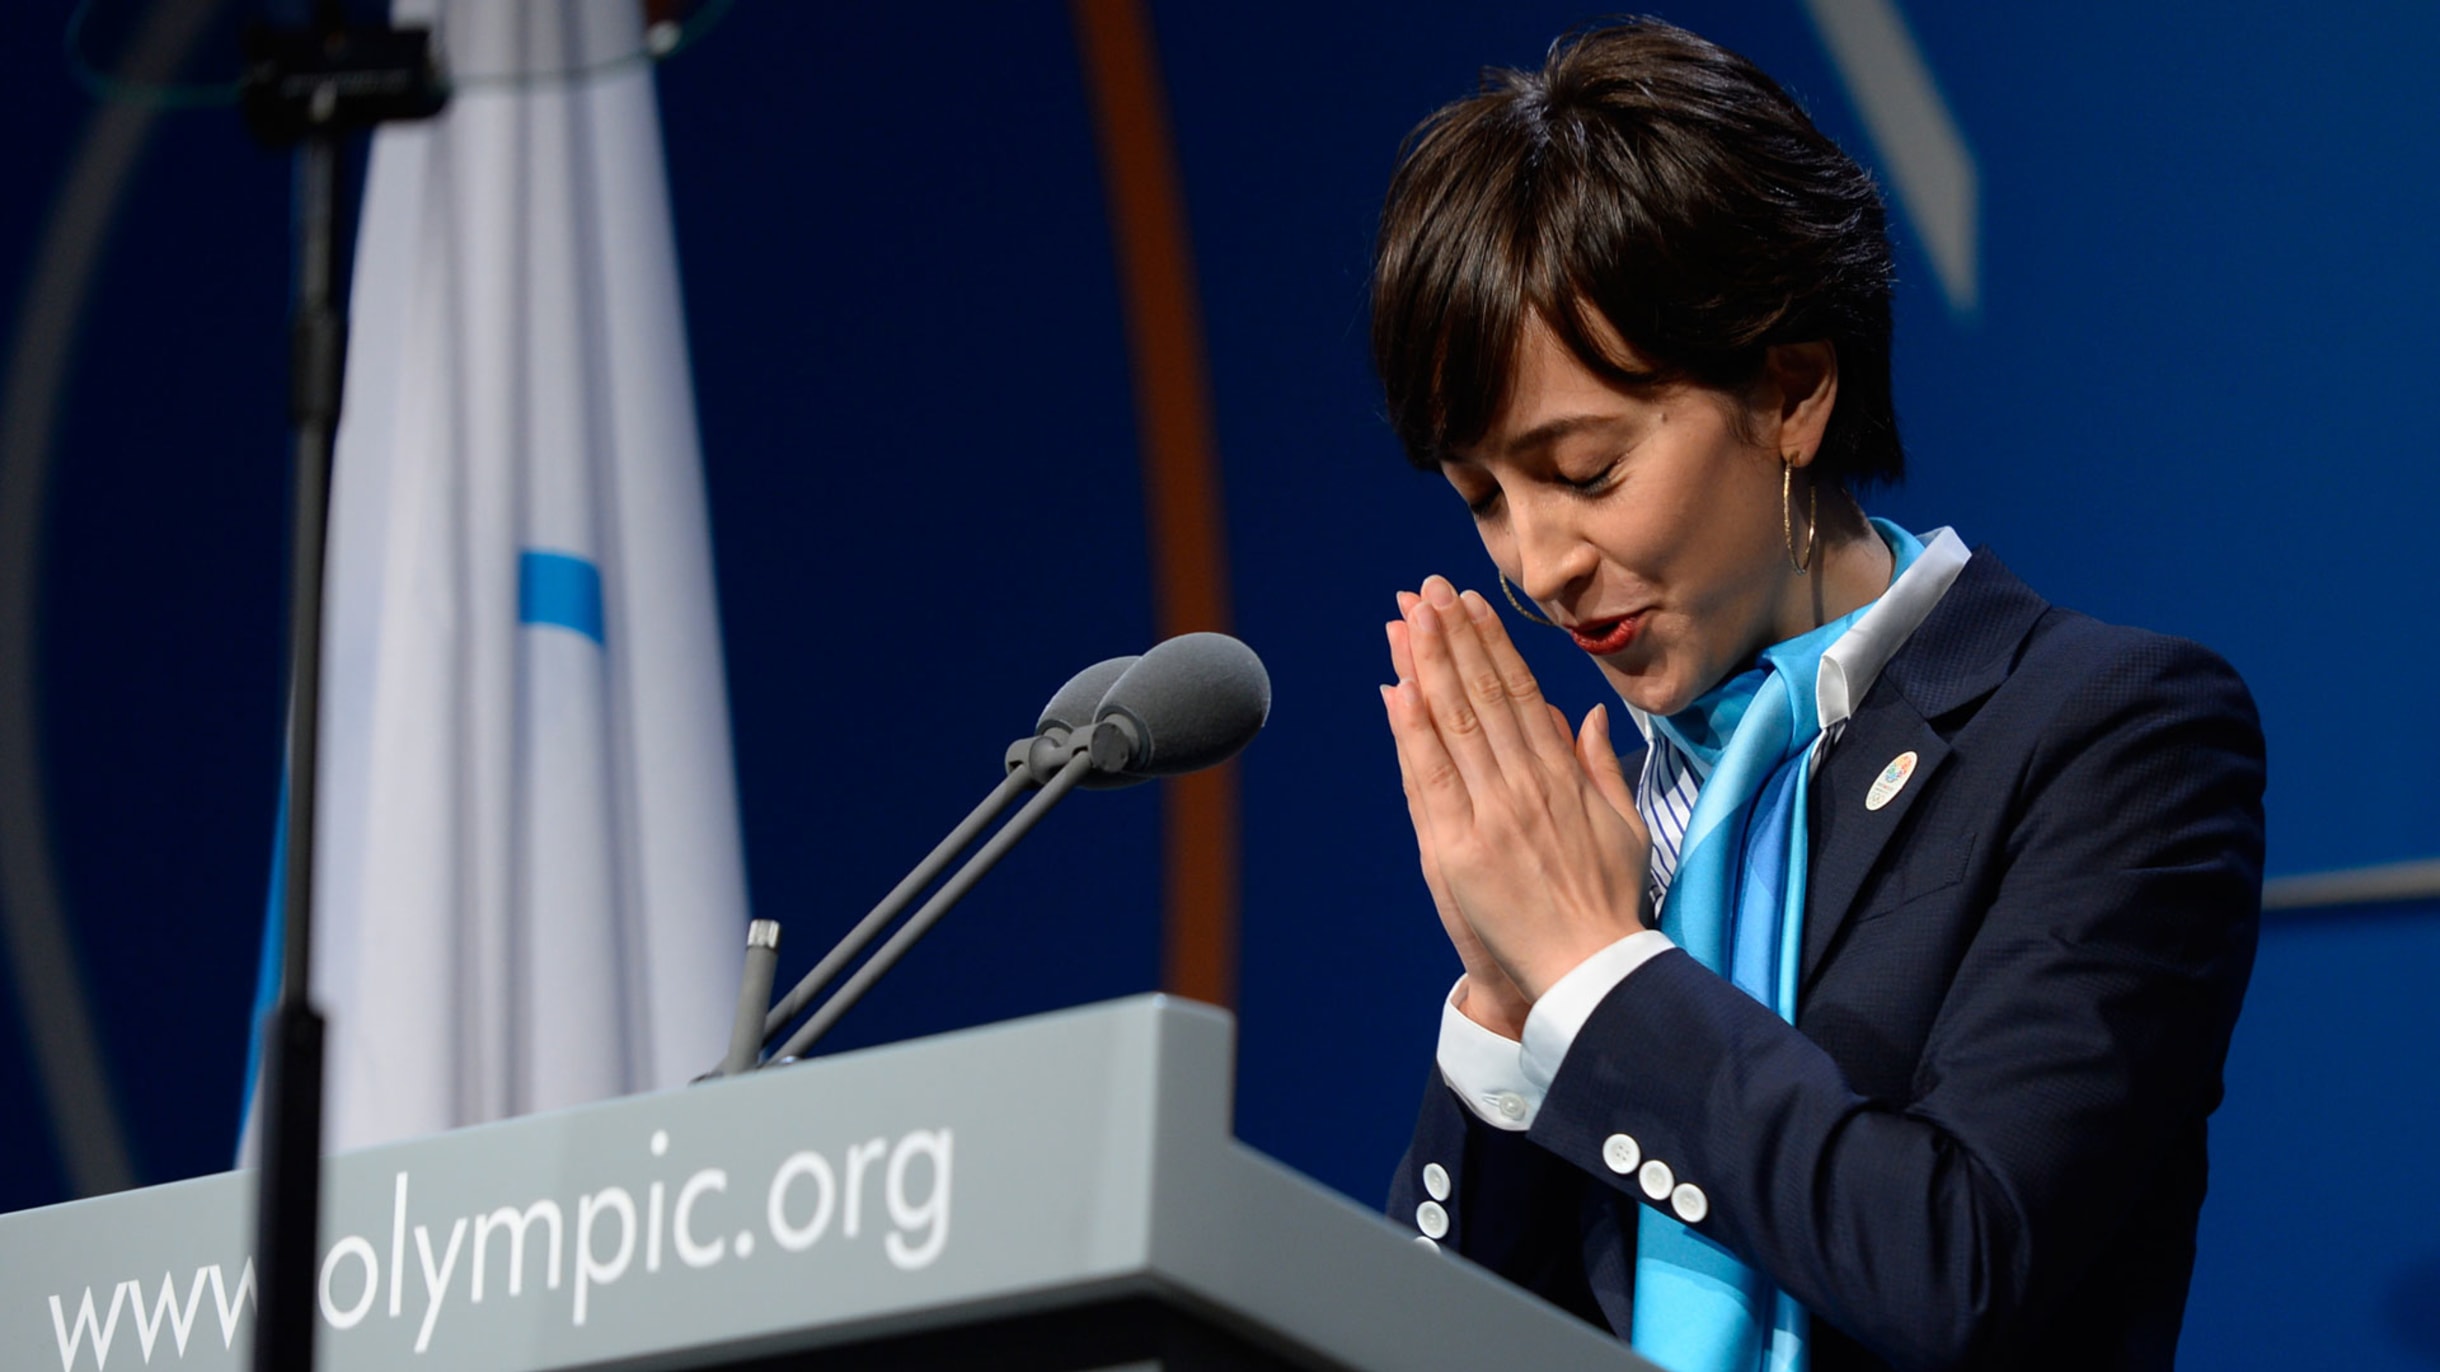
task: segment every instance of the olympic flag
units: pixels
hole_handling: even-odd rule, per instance
[[[399,0],[399,21],[432,23],[458,85],[445,116],[376,135],[366,184],[334,487],[327,591],[313,982],[330,1022],[326,1146],[339,1150],[686,1081],[722,1056],[739,971],[746,906],[706,513],[653,83],[633,0]]]

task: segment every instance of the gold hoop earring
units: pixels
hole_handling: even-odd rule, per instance
[[[1495,573],[1504,595],[1512,607],[1518,614],[1532,623],[1546,627],[1558,627],[1555,623],[1532,610],[1518,597],[1503,573]]]
[[[1791,564],[1799,575],[1807,573],[1815,549],[1818,532],[1818,482],[1809,482],[1808,530],[1802,555],[1798,554],[1792,523],[1792,478],[1794,463],[1791,457],[1783,461],[1783,490],[1782,494],[1783,536]]]

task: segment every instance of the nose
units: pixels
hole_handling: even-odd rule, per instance
[[[1564,510],[1554,509],[1542,502],[1512,504],[1510,527],[1512,538],[1511,556],[1516,564],[1512,579],[1523,594],[1546,606],[1561,606],[1574,599],[1598,567],[1598,554]]]

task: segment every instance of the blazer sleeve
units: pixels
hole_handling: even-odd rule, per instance
[[[1412,1144],[1391,1182],[1388,1216],[1432,1238],[1427,1202],[1447,1222],[1436,1243],[1599,1326],[1611,1328],[1585,1270],[1583,1226],[1591,1182],[1580,1170],[1533,1141],[1524,1130],[1501,1130],[1476,1117],[1434,1071],[1426,1086]]]
[[[1643,1202],[1642,1178],[1603,1166],[1604,1140],[1623,1132],[1706,1196],[1693,1227],[1769,1274],[1793,1297],[1902,1368],[1969,1364],[2024,1339],[2099,1255],[2148,1180],[2146,1164],[2198,1129],[2218,1099],[2221,1066],[2252,959],[2259,907],[2264,763],[2259,725],[2243,684],[2219,658],[2194,645],[2148,635],[2083,673],[2038,734],[2008,808],[1995,893],[1939,1004],[1909,1099],[1869,1099],[1852,1088],[1827,1052],[1679,950],[1654,959],[1610,993],[1574,1041],[1530,1134],[1593,1180]]]

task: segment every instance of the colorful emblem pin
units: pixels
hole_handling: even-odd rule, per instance
[[[1918,755],[1910,750],[1895,757],[1885,766],[1871,785],[1866,798],[1866,806],[1869,811],[1878,811],[1901,791],[1913,774],[1918,761]]]

